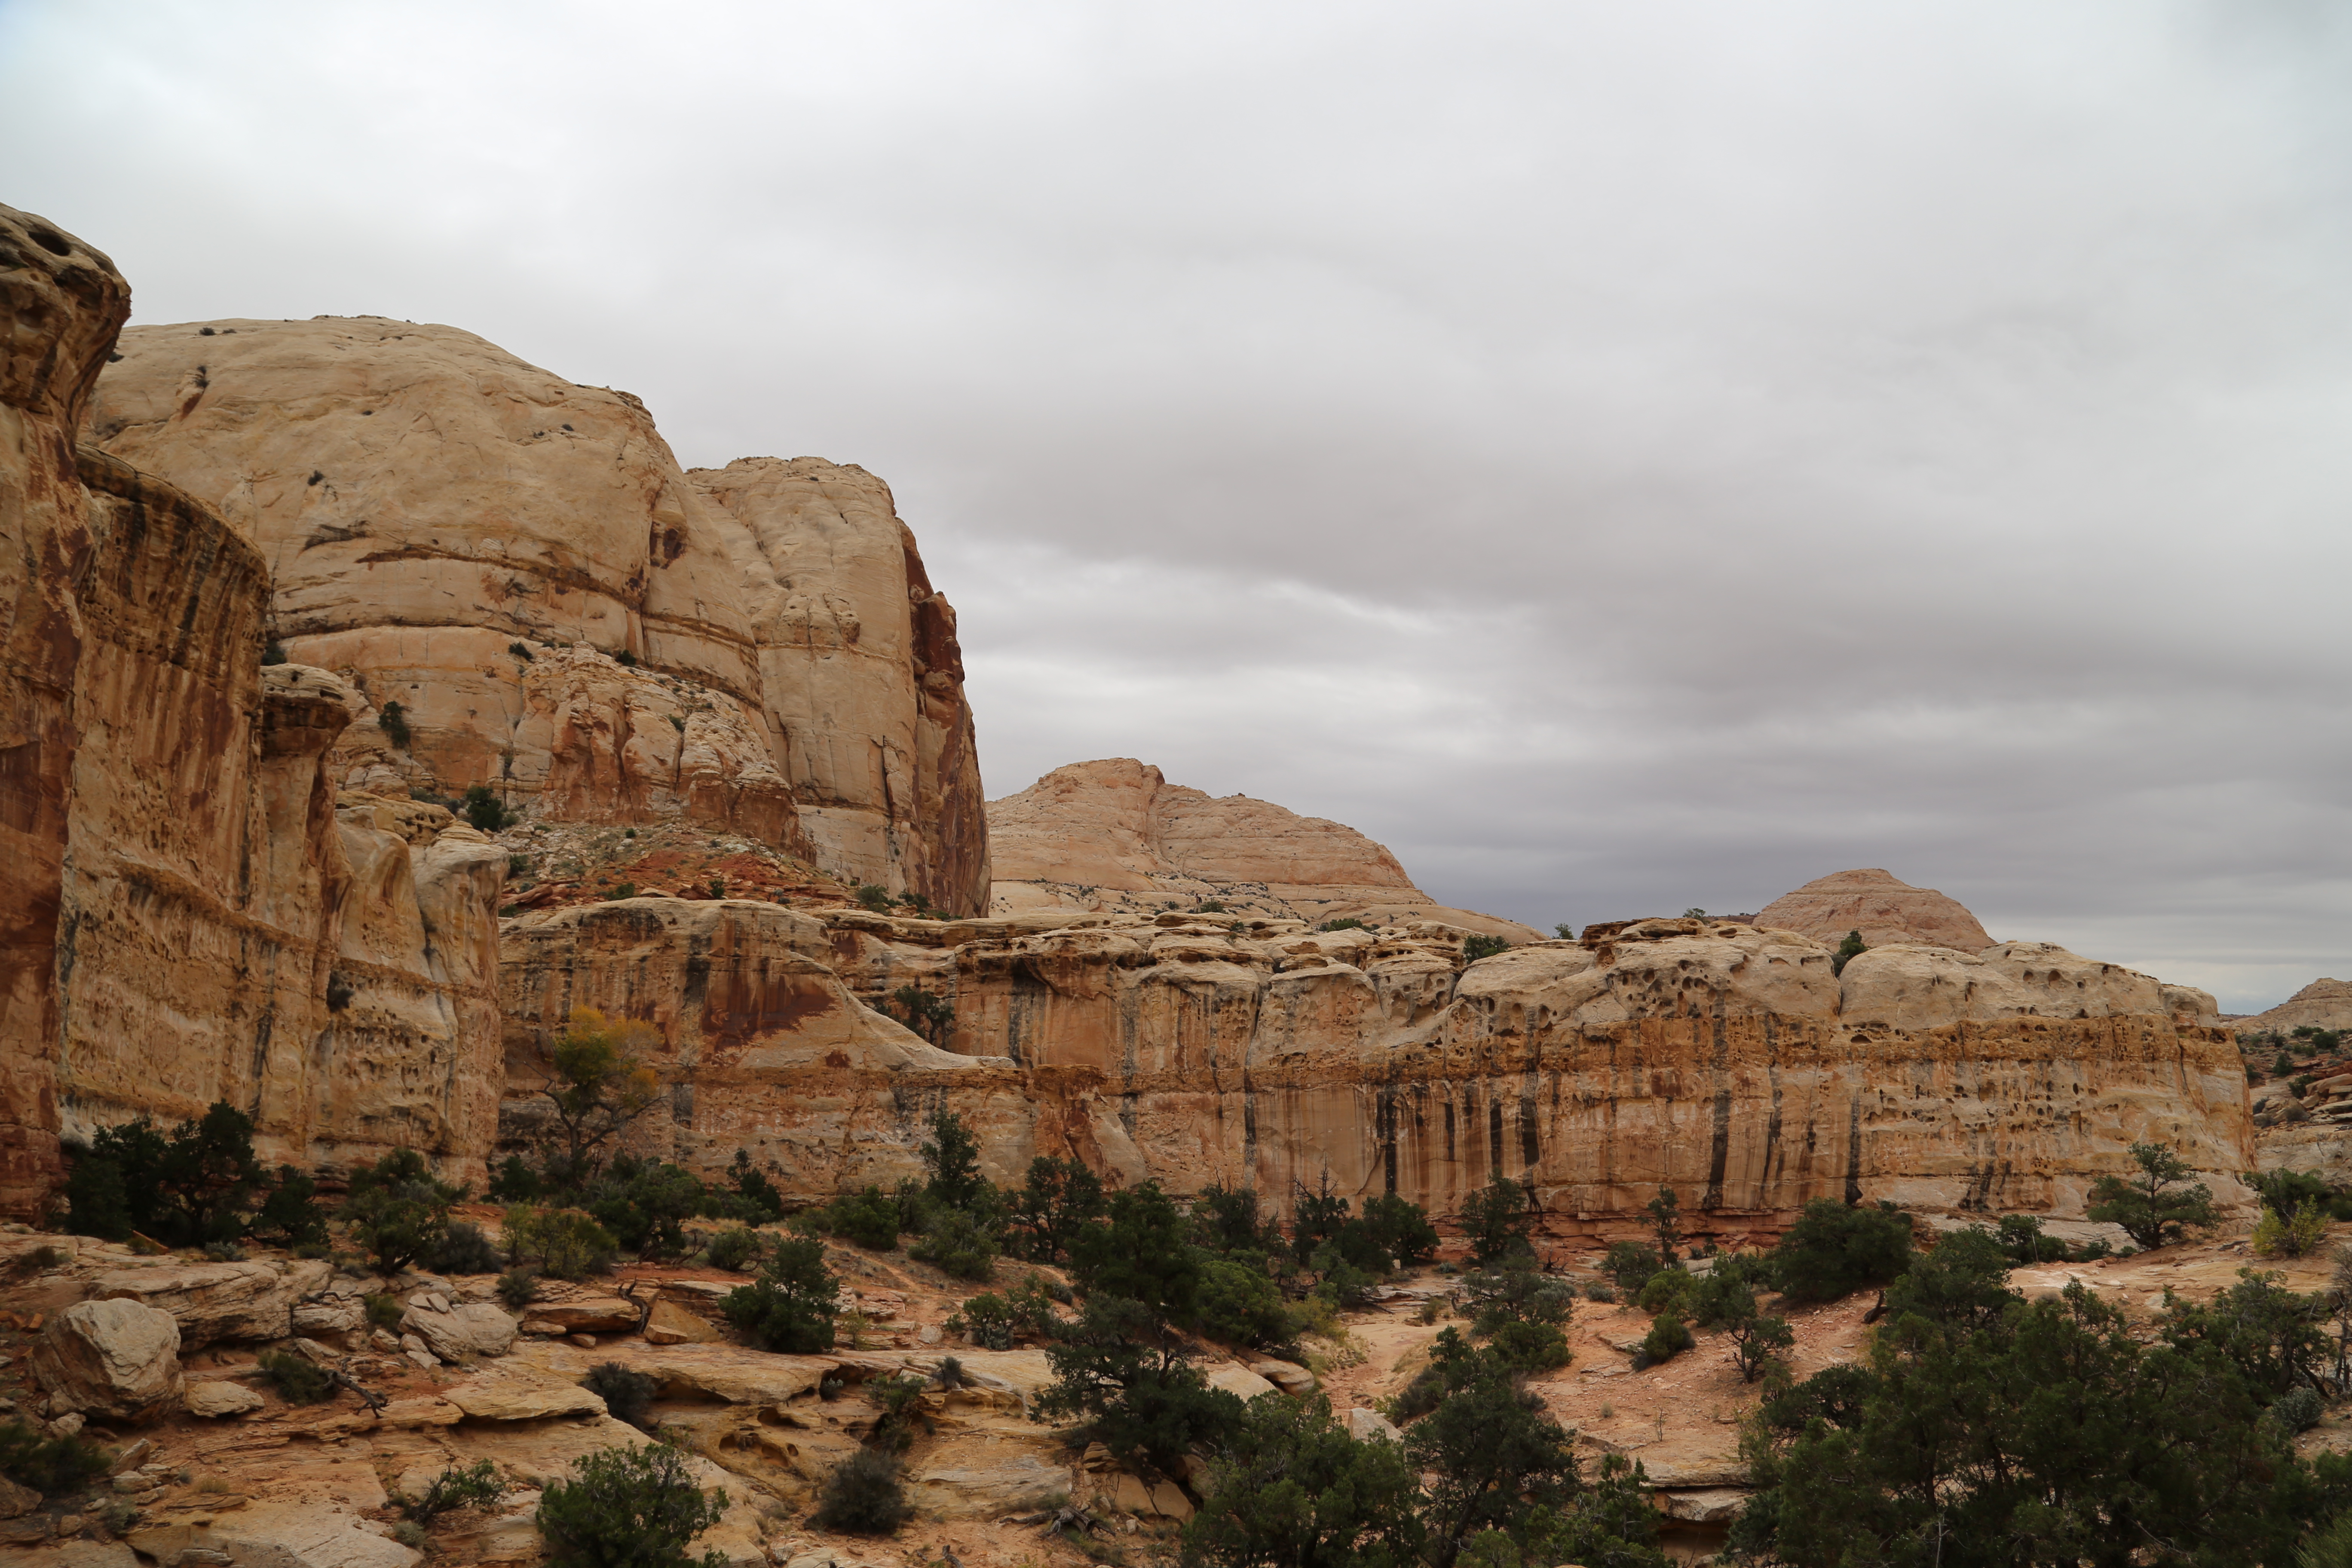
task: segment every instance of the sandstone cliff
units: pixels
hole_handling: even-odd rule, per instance
[[[1977,953],[1993,942],[1968,909],[1936,890],[1909,887],[1881,868],[1842,871],[1813,880],[1769,903],[1755,916],[1757,924],[1795,931],[1833,946],[1855,930],[1871,948],[1891,943],[1927,944]]]
[[[1601,941],[1535,943],[1465,967],[1459,931],[1435,921],[1317,933],[1297,921],[1060,913],[949,923],[643,900],[511,923],[506,947],[511,1106],[525,1099],[523,1063],[575,999],[657,1021],[686,1097],[662,1146],[716,1165],[738,1144],[774,1152],[804,1198],[913,1168],[922,1114],[944,1104],[981,1129],[991,1174],[1013,1181],[1034,1153],[1069,1153],[1123,1182],[1156,1177],[1180,1192],[1223,1181],[1280,1195],[1324,1175],[1353,1196],[1396,1191],[1444,1215],[1497,1173],[1535,1183],[1554,1234],[1622,1231],[1662,1181],[1675,1184],[1715,1235],[1769,1234],[1813,1196],[1889,1198],[1931,1213],[2029,1211],[2079,1217],[2095,1178],[2126,1168],[2134,1140],[2173,1141],[2228,1202],[2253,1153],[2244,1081],[2226,1034],[2170,1012],[2156,981],[2044,944],[2011,944],[1956,982],[1907,949],[1832,975],[1830,949],[1790,931],[1696,921],[1637,921]],[[845,1006],[839,985],[877,1001],[910,984],[953,1000],[950,1044],[970,1068],[898,1044],[882,1056],[857,1043],[873,1016]]]
[[[323,318],[303,322],[242,320],[130,329],[91,407],[91,435],[108,449],[210,500],[259,548],[276,581],[272,628],[293,659],[341,672],[364,703],[330,763],[339,786],[456,791],[481,783],[555,819],[639,824],[673,814],[816,859],[827,869],[966,911],[983,901],[988,859],[951,608],[932,589],[886,488],[856,469],[761,458],[690,476],[681,471],[640,401],[624,392],[571,384],[459,330],[372,318]]]
[[[998,915],[1052,909],[1144,911],[1217,901],[1236,911],[1298,918],[1316,923],[1339,916],[1382,920],[1438,920],[1515,942],[1538,941],[1542,934],[1514,921],[1440,906],[1413,884],[1391,851],[1349,826],[1242,795],[1213,797],[1199,790],[1167,784],[1160,769],[1124,758],[1076,763],[1055,770],[1017,794],[987,804],[995,881],[990,910]]]
[[[10,440],[0,446],[0,531],[6,533],[7,655],[0,691],[8,733],[0,737],[0,847],[11,879],[0,1018],[0,1207],[37,1211],[58,1175],[58,1137],[144,1113],[173,1121],[224,1099],[255,1117],[264,1154],[295,1161],[364,1157],[404,1142],[476,1169],[495,1121],[496,1085],[467,1055],[495,1048],[496,905],[506,857],[482,842],[463,852],[394,838],[387,847],[339,820],[325,761],[352,716],[352,695],[327,671],[260,664],[270,605],[268,566],[254,543],[200,500],[107,453],[70,446],[85,396],[127,308],[127,290],[102,258],[35,217],[0,209],[0,293],[12,315],[4,380]],[[403,983],[410,1010],[428,1015],[371,1071],[353,1059],[352,1032]],[[344,921],[356,867],[368,883],[357,921]],[[418,1041],[443,1042],[441,1081]]]

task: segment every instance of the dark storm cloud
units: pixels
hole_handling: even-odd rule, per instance
[[[1003,794],[1067,760],[1135,753],[1183,781],[1349,821],[1390,843],[1432,892],[1545,924],[1701,906],[1745,910],[1826,870],[1875,864],[1969,901],[1997,935],[2046,937],[2261,1005],[2317,973],[2352,974],[2343,599],[2352,477],[2352,253],[2344,24],[2328,5],[1871,5],[538,7],[89,6],[0,3],[0,130],[18,204],[113,252],[149,321],[366,311],[461,324],[567,376],[638,392],[688,462],[814,451],[885,475],[961,615],[990,788]]]

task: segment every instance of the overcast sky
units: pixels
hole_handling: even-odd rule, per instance
[[[1539,923],[1747,909],[1828,870],[1874,865],[1961,898],[1998,937],[2040,937],[2215,990],[2237,1012],[2352,967],[2352,10],[2323,0],[1468,5],[337,5],[0,3],[0,195],[107,249],[134,283],[137,321],[365,312],[460,325],[570,379],[635,391],[687,463],[814,453],[884,475],[960,616],[990,794],[1072,760],[1134,754],[1185,783],[1348,821],[1388,843],[1432,894]]]

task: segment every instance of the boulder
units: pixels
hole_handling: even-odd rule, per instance
[[[31,1353],[32,1371],[50,1396],[50,1409],[137,1422],[160,1413],[181,1397],[184,1379],[177,1356],[182,1343],[178,1325],[171,1313],[127,1300],[110,1299],[79,1302],[50,1317]]]
[[[604,1399],[574,1383],[523,1368],[504,1367],[459,1380],[443,1392],[443,1397],[472,1420],[524,1421],[560,1415],[607,1414]]]
[[[589,1299],[564,1303],[535,1302],[530,1306],[521,1331],[538,1334],[567,1334],[578,1332],[635,1331],[638,1328],[641,1315],[637,1302],[616,1297]]]
[[[444,1361],[461,1362],[478,1357],[505,1355],[513,1343],[519,1327],[515,1319],[493,1305],[469,1301],[441,1310],[411,1306],[403,1315],[402,1328],[422,1339],[426,1349]]]
[[[291,1315],[299,1298],[324,1286],[332,1274],[332,1266],[322,1260],[299,1260],[284,1267],[266,1262],[172,1264],[110,1270],[93,1279],[89,1292],[94,1298],[129,1300],[169,1312],[178,1323],[184,1346],[193,1350],[219,1341],[268,1341],[285,1338],[295,1331]]]
[[[1386,1417],[1371,1408],[1357,1407],[1346,1412],[1346,1425],[1349,1436],[1359,1441],[1382,1440],[1400,1444],[1403,1441],[1402,1432]]]
[[[184,1394],[184,1405],[190,1414],[200,1417],[217,1418],[239,1415],[261,1408],[266,1402],[258,1393],[239,1384],[222,1380],[188,1383]]]
[[[713,1342],[723,1337],[718,1327],[684,1306],[667,1300],[656,1302],[646,1322],[643,1336],[648,1343],[659,1345]]]
[[[17,1484],[5,1477],[0,1477],[0,1520],[11,1520],[22,1517],[40,1506],[43,1500],[41,1492],[34,1489]]]

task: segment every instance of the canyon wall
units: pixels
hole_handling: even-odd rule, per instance
[[[341,673],[363,704],[329,764],[340,786],[456,793],[478,784],[551,820],[639,825],[670,816],[740,834],[841,875],[967,913],[984,902],[989,857],[952,608],[932,588],[887,488],[859,468],[755,458],[688,475],[631,394],[570,384],[457,329],[364,317],[289,321],[247,320],[131,328],[96,392],[89,431],[105,448],[211,501],[259,547],[276,580],[272,630],[292,659]]]
[[[1018,920],[929,922],[845,911],[817,916],[747,904],[641,900],[510,922],[505,952],[511,1138],[524,1134],[530,1061],[579,1002],[656,1022],[677,1100],[656,1147],[713,1170],[740,1145],[777,1162],[800,1198],[915,1172],[924,1114],[952,1108],[980,1131],[990,1174],[1012,1182],[1035,1153],[1071,1154],[1122,1182],[1154,1178],[1187,1193],[1215,1181],[1281,1194],[1325,1178],[1353,1197],[1395,1191],[1444,1215],[1496,1174],[1532,1182],[1553,1235],[1622,1233],[1662,1181],[1679,1189],[1699,1228],[1722,1237],[1774,1231],[1812,1197],[1889,1199],[1926,1212],[2081,1214],[2096,1176],[2126,1170],[2133,1141],[2174,1142],[2227,1204],[2246,1202],[2236,1174],[2253,1166],[2245,1084],[2229,1036],[2147,976],[2035,943],[1977,957],[1915,947],[1885,950],[1832,975],[1831,949],[1794,932],[1697,921],[1638,921],[1599,942],[1536,943],[1465,966],[1459,931],[1435,922],[1317,933],[1297,921],[1036,914]],[[941,1052],[860,1005],[908,984],[953,1000]],[[1960,982],[1942,971],[1948,956],[1969,963]]]
[[[35,217],[0,208],[0,297],[9,310],[0,476],[6,640],[0,681],[0,858],[10,881],[0,973],[0,1211],[27,1215],[45,1206],[60,1175],[59,1140],[142,1114],[171,1123],[224,1100],[252,1116],[265,1158],[333,1164],[407,1143],[477,1171],[496,1116],[496,907],[507,857],[480,836],[466,849],[401,839],[341,819],[327,762],[354,710],[352,693],[326,670],[261,663],[270,607],[269,571],[257,547],[201,500],[108,453],[71,444],[84,398],[127,311],[128,290],[102,257]],[[419,1026],[387,1040],[379,1070],[353,1070],[361,1035],[402,988]],[[431,1083],[429,1039],[454,1068]]]

